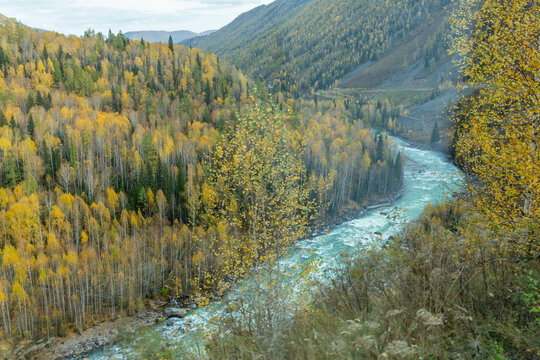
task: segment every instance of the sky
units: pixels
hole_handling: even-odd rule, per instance
[[[188,30],[200,32],[219,28],[229,23],[242,13],[262,4],[268,4],[273,0],[0,0],[0,14],[16,19],[29,26],[46,30],[51,30],[66,34],[82,35],[88,28],[107,34],[109,29],[116,33],[120,30],[124,32],[139,30]]]

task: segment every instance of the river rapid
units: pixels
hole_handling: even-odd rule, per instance
[[[318,264],[315,276],[322,278],[338,266],[340,255],[348,253],[353,254],[367,245],[381,244],[391,236],[401,231],[407,222],[418,218],[428,204],[434,204],[442,202],[458,190],[463,181],[463,176],[459,169],[441,154],[427,149],[418,148],[403,140],[393,138],[405,158],[403,196],[388,205],[370,209],[361,217],[344,223],[332,229],[326,234],[305,239],[299,242],[289,255],[280,261],[280,270],[293,269],[309,260],[316,260]],[[193,340],[193,335],[205,330],[210,326],[212,317],[224,313],[225,307],[222,300],[190,311],[184,319],[173,319],[173,326],[159,325],[153,329],[170,342],[189,342]],[[119,344],[87,355],[86,357],[94,360],[117,359],[132,359],[133,355],[129,357],[129,346]],[[290,288],[294,289],[298,278],[293,276],[281,278],[291,283]],[[228,296],[238,296],[243,290],[232,290]],[[250,283],[250,278],[244,282]]]

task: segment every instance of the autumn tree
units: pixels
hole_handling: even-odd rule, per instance
[[[462,101],[457,113],[457,134],[455,148],[459,162],[478,179],[469,186],[479,210],[486,214],[497,225],[514,227],[522,222],[537,221],[540,217],[540,151],[539,147],[540,111],[540,56],[539,51],[540,23],[538,2],[527,0],[500,1],[496,0],[465,0],[453,19],[456,35],[454,50],[460,57],[460,65],[463,77],[474,90],[473,94]]]
[[[219,256],[231,270],[240,274],[258,263],[267,263],[271,264],[289,248],[293,242],[304,234],[314,212],[313,205],[308,198],[308,188],[305,182],[305,168],[302,162],[302,147],[292,131],[288,129],[287,116],[260,99],[252,98],[244,112],[240,116],[234,129],[217,145],[213,160],[215,167],[210,185],[206,190],[216,192],[210,195],[215,206],[217,219],[224,219],[231,228],[232,234],[239,234],[238,242],[231,247],[226,248],[224,244],[219,244]]]

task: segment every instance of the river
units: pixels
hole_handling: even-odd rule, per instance
[[[406,159],[404,166],[404,185],[403,196],[388,206],[379,207],[369,210],[360,218],[346,222],[330,230],[327,234],[305,239],[299,242],[293,251],[280,262],[281,267],[287,269],[303,263],[308,259],[317,259],[319,265],[316,271],[322,276],[326,270],[337,267],[341,253],[353,253],[367,244],[380,243],[401,230],[407,222],[420,216],[427,204],[439,203],[450,196],[452,192],[457,190],[463,180],[460,170],[439,153],[430,150],[418,148],[400,139],[394,139]],[[184,319],[174,319],[174,326],[159,325],[154,329],[169,341],[185,341],[189,335],[184,334],[183,329],[189,329],[189,334],[193,334],[207,327],[212,316],[224,312],[222,302],[218,301],[206,306],[192,310]],[[90,359],[97,360],[133,358],[121,354],[119,344],[93,353],[86,356]],[[291,282],[297,281],[295,277],[290,276]]]

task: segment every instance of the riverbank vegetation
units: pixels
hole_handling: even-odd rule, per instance
[[[210,359],[336,359],[365,359],[470,358],[495,359],[518,358],[536,358],[540,349],[539,332],[538,261],[533,255],[517,259],[528,239],[525,231],[498,234],[490,229],[490,225],[463,200],[427,208],[421,218],[410,224],[398,239],[390,242],[382,248],[364,249],[354,258],[344,257],[332,280],[319,285],[311,304],[295,314],[291,321],[281,327],[271,326],[270,319],[262,325],[251,329],[230,322],[223,326],[205,347]]]

